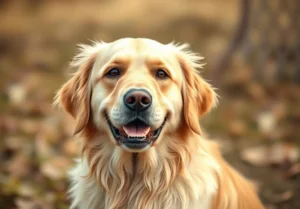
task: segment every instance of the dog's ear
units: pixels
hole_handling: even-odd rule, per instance
[[[94,46],[80,45],[81,51],[74,59],[71,65],[75,67],[80,67],[77,71],[62,87],[57,93],[54,101],[54,105],[61,104],[65,111],[66,111],[74,117],[76,121],[75,129],[74,130],[74,134],[81,132],[86,126],[90,118],[90,98],[91,94],[90,77],[91,72],[98,53],[99,44]]]
[[[204,80],[198,73],[198,69],[203,67],[201,66],[204,65],[199,63],[203,58],[191,52],[187,49],[188,45],[179,46],[180,51],[177,55],[180,65],[182,69],[184,79],[182,91],[183,101],[183,109],[184,119],[188,127],[196,133],[201,134],[200,124],[199,123],[200,117],[211,110],[211,108],[215,106],[217,102],[217,96],[214,90],[209,83]]]

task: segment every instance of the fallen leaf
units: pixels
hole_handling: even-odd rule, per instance
[[[16,200],[16,204],[18,208],[19,209],[54,209],[54,207],[53,205],[43,201],[39,200],[29,199],[21,198],[17,198]]]
[[[272,109],[272,111],[277,121],[279,121],[285,118],[283,117],[286,117],[287,113],[287,107],[285,103],[281,101],[282,102],[277,102]]]
[[[41,133],[39,133],[36,135],[35,144],[35,150],[37,155],[39,159],[45,159],[50,158],[53,154],[53,148],[49,142],[45,139],[45,135]]]
[[[233,151],[234,149],[234,142],[235,144],[234,140],[225,138],[217,138],[215,137],[210,139],[214,141],[219,145],[221,150],[223,154],[227,154]]]
[[[3,133],[7,132],[8,133],[15,133],[19,128],[19,121],[13,117],[9,116],[2,116],[4,117],[0,117],[0,131]]]
[[[269,161],[267,149],[265,146],[261,146],[259,147],[254,147],[248,148],[242,151],[241,155],[241,159],[254,166],[264,166],[268,165],[270,161]]]
[[[29,116],[43,116],[47,114],[50,111],[51,107],[51,106],[48,101],[47,103],[44,102],[32,100],[28,101],[25,101],[27,102],[23,104],[18,106],[16,109],[19,113]]]
[[[73,137],[68,139],[64,142],[63,147],[64,153],[65,153],[70,156],[74,157],[75,156],[79,153],[79,147],[76,139],[73,138],[75,137]]]
[[[277,144],[269,145],[262,145],[260,146],[247,148],[241,152],[241,159],[250,164],[254,166],[261,166],[278,165],[282,165],[287,162],[291,164],[296,162],[299,158],[299,150],[296,145],[288,143],[275,143]]]
[[[285,191],[280,193],[271,191],[267,192],[265,192],[264,195],[267,200],[268,198],[268,201],[276,204],[283,203],[291,200],[294,196],[294,192],[292,191]]]
[[[7,171],[8,170],[11,176],[20,177],[22,177],[30,175],[31,171],[31,162],[29,158],[25,155],[21,153],[17,155],[8,163]]]
[[[230,122],[229,127],[229,131],[231,135],[236,136],[240,136],[244,135],[246,131],[246,127],[242,120],[232,120],[234,121]]]
[[[20,122],[20,130],[26,134],[30,134],[34,135],[37,134],[40,129],[40,122],[36,120],[32,119],[25,119]]]
[[[23,148],[23,143],[25,140],[25,139],[19,136],[8,136],[8,137],[4,139],[5,145],[8,148],[12,150],[21,150],[19,149]]]
[[[61,139],[62,132],[61,134],[61,126],[60,121],[58,118],[52,117],[47,117],[43,122],[42,120],[41,125],[40,134],[43,135],[44,139],[53,144],[54,143],[59,142],[57,141]]]
[[[248,94],[249,92],[250,96],[257,100],[262,100],[260,99],[264,98],[265,94],[264,87],[263,89],[262,85],[256,82],[250,82],[247,86]]]
[[[26,183],[22,183],[19,187],[17,192],[18,194],[19,195],[23,197],[34,197],[37,193],[36,188],[33,188],[35,187],[31,184]]]
[[[258,127],[261,132],[266,135],[268,135],[273,132],[271,131],[274,130],[277,122],[275,117],[272,111],[265,111],[261,113],[257,116],[257,121]]]
[[[270,163],[277,165],[279,165],[287,161],[291,163],[295,163],[299,158],[299,150],[296,145],[289,143],[276,143],[270,147],[270,150],[268,151],[269,155]]]
[[[285,175],[287,178],[291,178],[297,176],[299,176],[300,174],[300,163],[295,163],[297,164],[293,164],[290,168],[285,174]]]
[[[13,105],[21,105],[25,103],[25,100],[27,96],[27,91],[22,84],[14,84],[10,86],[9,86],[7,94],[8,94],[9,102]]]
[[[57,156],[48,160],[42,164],[41,168],[41,172],[47,177],[53,180],[57,180],[62,179],[66,177],[67,171],[70,167],[72,162],[65,157],[61,156]]]

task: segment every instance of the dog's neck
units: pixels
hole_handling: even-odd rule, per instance
[[[131,160],[132,158],[132,178],[134,179],[136,174],[138,159],[138,153],[132,153]]]
[[[162,138],[159,144],[141,153],[131,153],[118,146],[113,145],[107,135],[95,135],[91,138],[85,138],[85,142],[83,150],[84,157],[87,161],[90,170],[89,177],[95,179],[101,190],[105,192],[105,201],[113,208],[118,208],[116,205],[120,206],[125,204],[129,206],[139,205],[138,209],[142,209],[144,205],[152,205],[156,202],[164,202],[165,194],[170,191],[177,190],[172,194],[176,195],[167,204],[177,205],[178,198],[182,200],[177,208],[187,208],[193,199],[197,199],[200,194],[194,185],[195,181],[199,185],[204,182],[211,182],[211,176],[199,175],[190,171],[203,171],[203,174],[212,172],[205,172],[212,167],[210,159],[206,159],[208,155],[204,153],[193,157],[189,153],[196,153],[195,150],[199,148],[200,140],[193,138],[193,140],[185,138],[188,141],[183,142],[178,136],[172,135]],[[196,166],[195,161],[197,161],[197,165],[201,165],[199,168],[189,169],[190,166]],[[186,191],[193,191],[188,198]],[[140,195],[146,198],[135,198]],[[141,202],[134,202],[138,199]],[[171,208],[168,205],[164,208]]]

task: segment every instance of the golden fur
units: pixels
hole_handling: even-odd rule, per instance
[[[108,209],[258,209],[263,208],[251,184],[241,176],[223,160],[216,145],[202,137],[198,119],[213,107],[218,100],[212,87],[197,74],[197,70],[203,66],[199,62],[202,58],[188,50],[188,45],[177,45],[173,43],[165,45],[148,39],[132,39],[126,38],[110,43],[96,43],[92,46],[81,45],[81,53],[74,58],[73,66],[80,68],[67,83],[58,91],[55,103],[60,103],[76,120],[75,134],[80,133],[83,139],[83,146],[82,159],[77,162],[77,166],[70,173],[72,184],[70,195],[72,202],[71,208]],[[167,121],[158,140],[147,150],[137,153],[133,153],[119,146],[112,137],[105,117],[101,113],[105,110],[114,124],[118,125],[118,114],[114,114],[119,108],[120,98],[129,87],[142,87],[148,89],[154,98],[156,111],[153,115],[153,120],[162,122],[162,113],[167,114]],[[103,72],[111,66],[117,66],[124,70],[122,77],[115,81],[104,79]],[[153,70],[164,67],[170,74],[171,78],[164,81],[156,81],[153,75]]]

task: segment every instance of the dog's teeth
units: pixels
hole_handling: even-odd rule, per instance
[[[127,135],[127,137],[132,138],[144,138],[148,136],[146,135]]]

